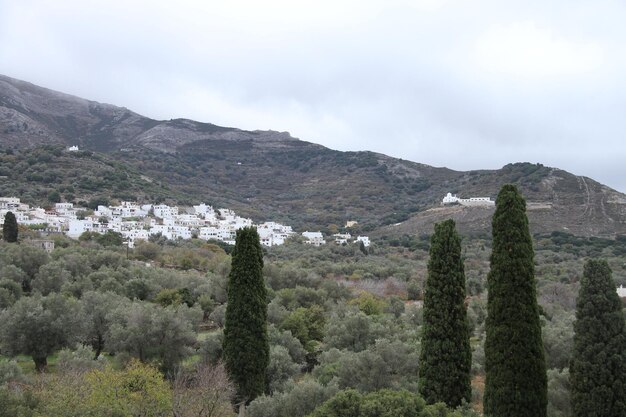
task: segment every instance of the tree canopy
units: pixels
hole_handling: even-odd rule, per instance
[[[17,242],[18,238],[18,227],[16,218],[13,212],[9,211],[5,214],[3,229],[3,238],[6,242],[13,243]]]
[[[265,389],[266,368],[269,364],[269,346],[267,328],[267,294],[263,277],[263,255],[258,234],[256,228],[248,227],[237,230],[236,243],[232,253],[231,271],[229,275],[228,292],[228,302],[226,310],[223,347],[225,363],[230,376],[237,388],[238,401],[247,403],[263,393]]]
[[[452,407],[456,407],[471,400],[470,372],[471,368],[471,350],[469,342],[469,329],[465,304],[465,278],[460,239],[456,231],[454,220],[447,220],[435,225],[435,232],[431,239],[430,254],[424,299],[424,319],[419,380],[420,392],[428,404],[443,402]]]
[[[577,305],[574,327],[574,350],[570,368],[570,375],[573,411],[576,417],[626,417],[626,331],[621,302],[616,292],[610,268],[606,261],[591,259],[585,265]]]
[[[534,252],[526,214],[526,202],[513,184],[503,186],[497,197],[492,226],[493,246],[488,277],[488,315],[486,321],[485,362],[486,378],[484,401],[485,415],[491,417],[545,417],[547,404],[547,376],[535,284],[534,267]]]

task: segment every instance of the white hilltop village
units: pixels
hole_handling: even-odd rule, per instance
[[[134,202],[123,202],[115,206],[100,206],[90,214],[92,210],[82,207],[75,207],[73,203],[56,203],[53,208],[47,210],[40,207],[31,207],[15,197],[0,197],[0,224],[4,223],[6,212],[13,212],[18,223],[48,233],[61,233],[76,239],[86,232],[103,234],[109,231],[120,233],[124,239],[129,248],[133,248],[137,240],[147,240],[152,236],[159,235],[172,240],[196,237],[206,240],[215,240],[234,245],[236,230],[249,226],[255,226],[259,234],[261,244],[269,247],[284,244],[286,239],[295,234],[292,227],[271,221],[258,224],[254,224],[252,220],[238,216],[230,209],[215,209],[211,206],[202,203],[183,210],[176,206],[147,204],[141,205]],[[321,232],[304,232],[305,243],[320,247],[327,242]],[[352,240],[350,234],[333,234],[336,244],[346,244]],[[356,243],[363,243],[366,247],[370,245],[369,237],[359,236],[355,239]]]

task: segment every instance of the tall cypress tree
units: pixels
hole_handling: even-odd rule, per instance
[[[464,401],[471,401],[471,350],[469,342],[469,329],[465,304],[465,278],[460,239],[455,229],[454,220],[447,220],[435,225],[435,232],[431,239],[430,254],[424,299],[424,320],[422,344],[420,359],[419,391],[428,403],[444,402],[451,407],[458,407]]]
[[[237,398],[239,402],[248,403],[264,392],[266,369],[269,364],[269,344],[267,330],[267,294],[262,275],[263,257],[260,241],[256,228],[246,227],[237,231],[235,248],[232,253],[232,268],[229,276],[228,291],[228,301],[225,317],[225,322],[223,348],[225,364],[231,378],[237,387]]]
[[[584,267],[584,272],[577,301],[576,320],[574,324],[574,349],[570,369],[571,390],[573,411],[576,417],[626,417],[626,328],[621,304],[607,262],[603,260],[589,260]]]
[[[547,412],[547,377],[536,293],[534,271],[534,253],[526,213],[526,202],[513,184],[503,185],[498,195],[492,225],[493,243],[488,280],[488,315],[486,321],[485,357],[486,379],[484,398],[485,417],[545,417]]]
[[[12,243],[17,242],[18,236],[18,227],[15,215],[10,211],[8,211],[5,216],[4,220],[3,229],[3,238],[6,242],[10,242]]]

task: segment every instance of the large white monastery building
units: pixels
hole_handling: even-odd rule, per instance
[[[443,205],[452,204],[459,204],[465,206],[494,206],[496,202],[487,197],[473,197],[465,199],[459,198],[455,195],[450,194],[452,193],[447,193],[447,195],[443,198],[442,203]]]

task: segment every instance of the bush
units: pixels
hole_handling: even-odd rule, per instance
[[[252,401],[246,410],[246,416],[251,417],[302,417],[310,413],[319,405],[334,395],[339,390],[333,385],[324,386],[310,379],[305,379],[297,383],[292,382],[288,384],[286,390],[282,392],[275,393],[271,396],[261,396]]]
[[[25,379],[21,368],[14,359],[8,361],[0,362],[0,387],[8,382],[21,382]]]
[[[288,349],[282,346],[270,346],[270,362],[266,372],[270,392],[275,392],[284,390],[288,380],[298,374],[301,366],[293,361],[289,353]]]

